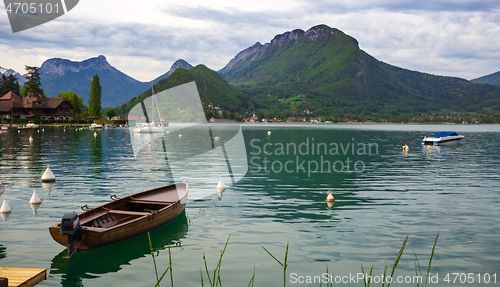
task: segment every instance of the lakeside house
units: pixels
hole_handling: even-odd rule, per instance
[[[29,116],[29,112],[23,107],[22,102],[22,98],[13,92],[11,91],[6,94],[0,98],[0,118],[6,118],[15,119],[13,118],[22,119],[26,119],[27,116]]]
[[[41,94],[28,92],[28,96],[24,98],[18,97],[14,92],[10,91],[7,94],[0,98],[0,118],[34,118],[37,113],[40,115],[40,119],[45,120],[49,119],[60,120],[71,120],[71,111],[73,108],[69,100],[65,98],[58,97],[54,98],[48,98]]]
[[[54,98],[48,98],[41,94],[28,92],[28,96],[23,99],[23,105],[25,109],[29,112],[32,117],[38,112],[41,119],[70,120],[71,118],[71,109],[73,108],[70,102],[65,98],[58,97]]]

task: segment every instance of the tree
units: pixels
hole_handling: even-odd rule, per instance
[[[99,117],[101,114],[101,88],[99,76],[97,75],[98,74],[94,75],[93,79],[90,85],[89,97],[88,104],[89,113],[92,117],[93,116]]]
[[[79,114],[86,113],[88,109],[83,103],[83,98],[82,98],[72,90],[65,92],[59,92],[56,97],[60,97],[68,99],[73,107],[72,113],[73,111],[74,113],[75,114]]]
[[[105,112],[107,117],[108,117],[109,120],[112,120],[110,119],[117,115],[116,109],[114,108],[108,108]]]
[[[26,64],[26,72],[25,76],[26,76],[28,80],[22,88],[26,87],[26,92],[28,92],[44,94],[44,90],[40,87],[42,86],[41,81],[40,75],[38,67],[34,67],[28,66]]]
[[[11,91],[18,95],[20,95],[20,87],[17,79],[15,75],[11,74],[7,75],[6,74],[2,74],[0,78],[0,97]]]

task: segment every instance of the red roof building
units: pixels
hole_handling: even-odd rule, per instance
[[[22,103],[22,98],[13,92],[11,91],[10,91],[2,97],[1,96],[0,101],[12,101],[16,102],[20,104]]]
[[[28,92],[28,96],[23,99],[22,103],[24,107],[32,116],[39,112],[41,119],[49,119],[64,120],[71,119],[71,109],[73,108],[70,102],[65,98],[58,97],[54,98],[48,98],[41,94],[34,93]]]
[[[11,119],[16,118],[25,119],[29,114],[27,110],[19,103],[15,101],[11,100],[12,101],[1,100],[0,103],[0,118],[7,118]]]
[[[66,120],[71,119],[71,109],[73,108],[70,102],[65,98],[48,98],[41,94],[36,94],[29,92],[27,97],[22,98],[11,91],[0,98],[0,118],[20,118],[33,117],[38,113],[41,119],[47,119]]]

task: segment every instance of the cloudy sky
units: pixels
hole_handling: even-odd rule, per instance
[[[333,0],[303,1],[299,0],[251,1],[232,0],[198,1],[145,0],[141,1],[109,0],[81,0],[73,10],[55,20],[37,27],[13,34],[3,5],[0,10],[0,66],[24,73],[24,65],[39,66],[47,59],[57,57],[78,61],[104,54],[112,66],[140,81],[149,81],[166,72],[176,60],[182,58],[193,65],[204,64],[214,70],[219,70],[240,51],[258,42],[270,42],[274,36],[295,29],[306,30],[318,24],[324,24],[339,29],[357,39],[362,50],[382,61],[404,68],[439,75],[455,76],[470,79],[500,71],[500,6],[496,0],[434,0],[430,1],[384,0]]]

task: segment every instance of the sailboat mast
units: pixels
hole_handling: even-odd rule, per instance
[[[153,98],[155,102],[157,109],[158,114],[160,119],[161,126],[163,126],[163,120],[161,116],[158,104],[153,90],[153,86],[152,85]]]

